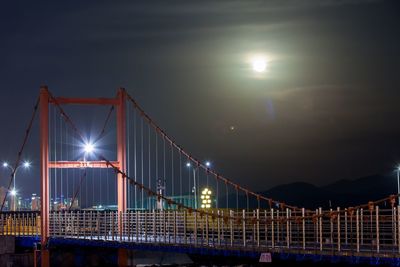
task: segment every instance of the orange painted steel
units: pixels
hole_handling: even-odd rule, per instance
[[[41,267],[50,267],[50,251],[47,249],[42,248],[41,251]]]
[[[55,99],[58,104],[72,104],[91,105],[119,105],[119,103],[118,99],[112,98],[71,98],[57,97]],[[56,101],[50,100],[50,103],[54,103]]]
[[[118,255],[118,267],[127,267],[128,265],[128,253],[127,249],[121,248],[119,248],[117,253]]]
[[[124,173],[126,173],[126,103],[127,95],[125,89],[119,88],[117,97],[119,104],[117,107],[117,160],[120,165],[119,169]],[[126,187],[127,187],[126,182],[126,177],[119,173],[118,172],[117,176],[118,208],[119,213],[127,211],[127,207],[126,194],[127,196]]]
[[[49,164],[49,168],[66,168],[64,169],[73,168],[113,168],[105,161],[51,161],[47,164]],[[119,168],[119,163],[120,162],[116,161],[111,162],[111,163]]]
[[[43,86],[40,90],[40,140],[41,168],[40,167],[41,174],[41,236],[42,258],[42,267],[49,267],[49,254],[46,250],[47,243],[49,236],[49,213],[50,203],[49,180],[49,168],[48,166],[49,156],[49,93],[47,87]]]

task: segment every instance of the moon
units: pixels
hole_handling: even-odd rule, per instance
[[[255,57],[254,59],[253,57],[251,64],[252,62],[252,67],[255,72],[261,73],[266,71],[267,66],[267,62],[265,58],[261,57]]]

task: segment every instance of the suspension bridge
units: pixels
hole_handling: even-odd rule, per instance
[[[214,171],[209,165],[197,159],[173,140],[141,107],[123,88],[119,89],[115,98],[75,98],[55,97],[46,86],[42,87],[11,174],[7,192],[2,200],[0,218],[0,235],[12,235],[20,238],[41,240],[41,267],[50,266],[49,250],[53,246],[66,244],[117,248],[119,266],[126,266],[126,250],[139,248],[216,255],[230,255],[259,257],[261,253],[268,253],[292,256],[299,258],[322,258],[359,262],[400,264],[400,211],[397,201],[398,194],[357,206],[325,210],[320,209],[313,210],[288,204],[259,194]],[[22,161],[24,151],[37,116],[40,121],[40,212],[6,211],[11,208],[14,172]],[[75,105],[107,107],[102,125],[95,137],[85,135],[67,108],[73,109]],[[113,125],[117,129],[114,144],[101,148],[101,144]],[[389,209],[382,203],[390,203]]]

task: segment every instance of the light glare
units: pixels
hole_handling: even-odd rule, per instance
[[[90,143],[86,143],[84,146],[85,153],[92,153],[94,150],[94,145]]]
[[[29,168],[31,164],[29,164],[31,163],[27,161],[23,163],[23,165],[25,168]]]
[[[267,62],[266,62],[265,58],[261,57],[257,57],[252,60],[252,66],[254,71],[260,73],[265,71],[267,66]]]

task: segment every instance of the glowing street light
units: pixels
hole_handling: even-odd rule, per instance
[[[17,191],[14,189],[13,188],[10,192],[10,195],[14,197],[17,195]]]
[[[211,208],[211,204],[212,200],[211,201],[212,191],[210,189],[206,188],[202,190],[201,195],[201,203],[202,201],[201,208],[203,209],[207,209]]]
[[[84,145],[84,150],[86,154],[89,154],[93,152],[94,150],[94,145],[91,143],[87,143],[85,144]]]
[[[209,167],[207,168],[211,167],[211,162],[210,161],[206,161],[205,163],[206,167]]]
[[[83,156],[83,161],[85,162],[88,157],[92,154],[94,153],[95,149],[96,149],[94,144],[89,141],[87,142],[86,142],[82,144]]]
[[[31,166],[30,162],[26,161],[23,163],[23,167],[28,168]]]
[[[18,170],[22,167],[26,169],[28,169],[31,165],[32,164],[28,161],[24,161],[22,164],[18,165],[15,169],[7,162],[3,162],[3,167],[6,168],[10,169],[13,175],[13,187],[10,193],[13,198],[13,205],[12,210],[15,211],[16,209],[16,203],[17,205],[16,198],[17,193],[16,188],[16,175]]]

